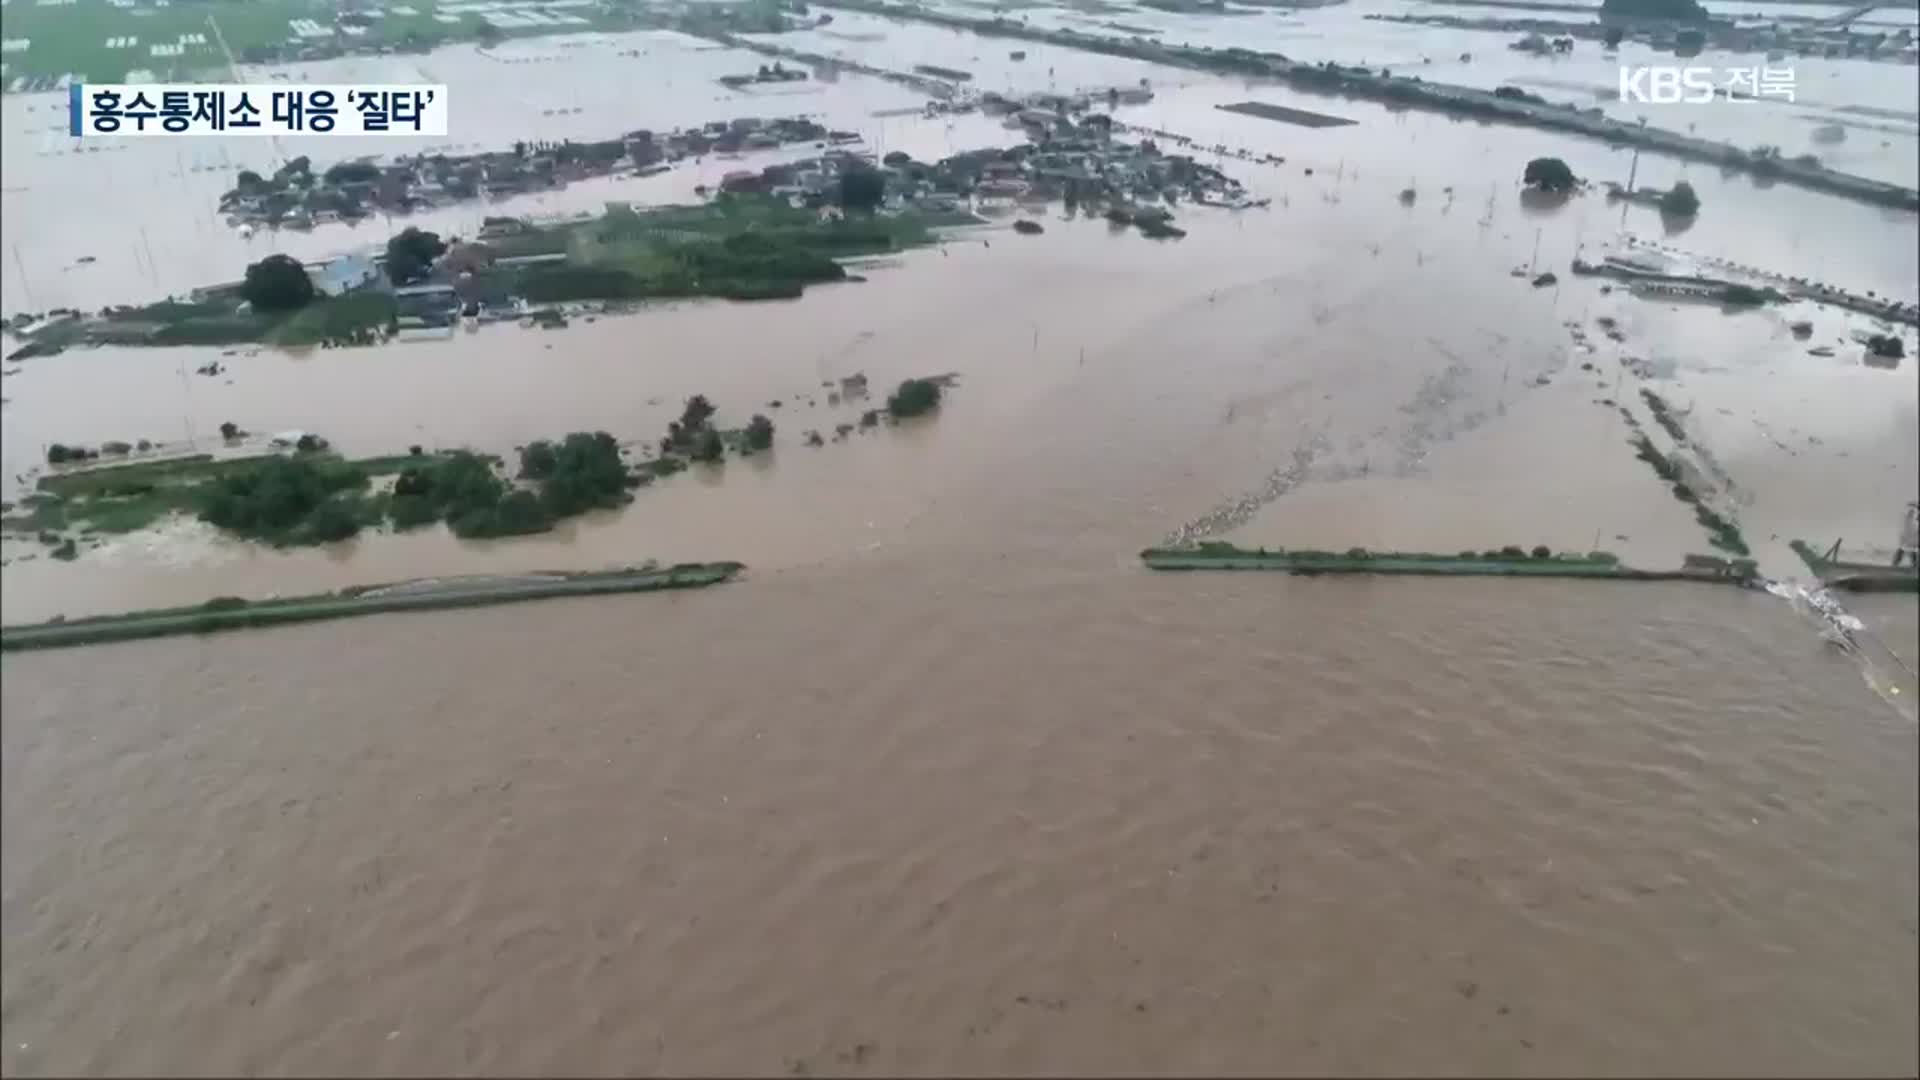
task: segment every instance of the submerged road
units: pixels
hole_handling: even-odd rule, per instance
[[[1598,113],[1511,97],[1471,87],[1425,81],[1356,67],[1298,62],[1282,55],[1239,48],[1213,49],[1092,35],[1070,30],[1046,30],[1003,18],[975,18],[874,0],[834,0],[833,7],[894,19],[918,21],[984,35],[1034,41],[1072,49],[1230,75],[1278,80],[1301,92],[1365,99],[1558,131],[1707,162],[1871,204],[1920,212],[1920,191],[1829,169],[1822,165],[1768,156],[1756,157],[1743,148],[1675,132],[1621,122]]]

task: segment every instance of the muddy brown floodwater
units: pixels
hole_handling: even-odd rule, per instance
[[[992,228],[862,270],[869,279],[777,305],[680,304],[549,332],[506,328],[358,351],[80,350],[19,365],[0,429],[8,497],[28,485],[49,441],[204,440],[225,419],[256,431],[313,428],[356,456],[418,443],[497,450],[582,427],[655,438],[687,394],[708,393],[729,422],[768,410],[780,427],[773,452],[661,481],[626,508],[515,543],[459,544],[437,529],[284,553],[216,540],[191,523],[104,541],[69,564],[8,538],[0,612],[10,622],[438,575],[594,567],[644,558],[745,560],[744,581],[689,595],[569,600],[7,656],[0,663],[0,1068],[8,1075],[220,1073],[871,1075],[1039,1074],[1912,1075],[1920,1068],[1920,825],[1916,809],[1919,606],[1909,597],[1848,598],[1864,648],[1842,655],[1805,611],[1766,593],[1707,586],[1151,574],[1136,552],[1170,535],[1332,548],[1601,547],[1655,568],[1706,548],[1702,528],[1625,443],[1652,389],[1712,461],[1765,574],[1804,578],[1789,539],[1884,543],[1920,479],[1915,365],[1864,366],[1854,318],[1798,304],[1745,313],[1639,300],[1563,270],[1625,229],[1661,237],[1657,216],[1590,198],[1545,211],[1518,200],[1518,163],[1551,152],[1597,180],[1625,176],[1632,157],[1609,148],[1341,101],[1354,126],[1310,133],[1216,110],[1250,94],[1237,82],[1155,69],[1156,101],[1121,118],[1290,159],[1275,169],[1230,160],[1268,211],[1180,210],[1187,238],[1164,246],[1046,209],[1044,237]],[[314,256],[368,241],[343,229],[241,238],[205,215],[237,160],[155,159],[152,140],[101,170],[23,125],[49,102],[9,99],[5,220],[29,272],[6,277],[6,306],[136,301],[282,248]],[[555,131],[578,137],[755,112],[809,111],[926,158],[1009,135],[992,122],[873,118],[911,98],[847,78],[771,104],[713,86],[752,56],[634,35],[342,63],[351,76],[462,82],[507,119],[461,138],[494,146],[591,72]],[[1677,246],[1911,298],[1918,275],[1914,218],[1647,158],[1641,182],[1693,181],[1707,208]],[[878,44],[815,36],[895,67],[948,54],[1006,87],[1133,82],[1134,67],[1034,51],[918,28]],[[820,385],[862,370],[880,390],[909,375],[959,373],[940,415],[809,450],[800,434],[859,417]],[[739,163],[713,159],[649,181],[615,181],[501,206],[516,214],[677,197]],[[128,201],[140,187],[176,187],[177,217]],[[421,218],[446,231],[472,229],[479,204]],[[1508,275],[1536,259],[1564,274],[1554,289]],[[1270,86],[1260,100],[1335,109]]]
[[[796,387],[817,374],[807,324],[871,288],[882,346],[860,354],[877,374],[957,365],[971,370],[938,420],[811,452],[782,444],[772,467],[650,492],[619,518],[542,549],[368,546],[349,560],[288,558],[280,572],[374,579],[415,559],[478,568],[664,549],[767,557],[745,582],[700,595],[539,605],[10,656],[0,686],[7,966],[0,978],[7,1072],[930,1074],[977,1073],[1911,1073],[1916,1065],[1916,751],[1911,678],[1877,686],[1780,599],[1711,587],[1151,575],[1132,551],[1252,490],[1304,445],[1320,472],[1240,526],[1346,542],[1496,541],[1507,528],[1577,545],[1597,520],[1632,529],[1646,557],[1699,547],[1699,534],[1557,360],[1557,302],[1524,286],[1497,325],[1466,302],[1503,263],[1412,287],[1413,266],[1320,286],[1301,247],[1232,259],[1204,243],[1173,250],[1155,302],[1124,273],[1089,268],[1122,246],[1064,227],[1001,265],[959,249],[930,274],[985,310],[1039,312],[1018,297],[1050,265],[1056,318],[1110,304],[1086,358],[1013,319],[936,319],[906,301],[916,267],[745,318],[791,319]],[[1547,423],[1592,452],[1502,472],[1485,460],[1526,454]],[[678,391],[692,370],[665,359],[650,380],[602,363],[623,416],[648,382]],[[216,580],[133,572],[137,559],[93,572],[154,599]],[[1896,646],[1916,630],[1910,598],[1859,604],[1871,629]],[[1422,521],[1381,512],[1376,482],[1416,489],[1445,490]],[[484,413],[515,365],[480,347],[467,400]],[[696,308],[616,323],[670,337],[714,324]],[[1570,477],[1605,494],[1590,506],[1565,497]],[[1368,460],[1386,476],[1342,478],[1336,467]],[[1543,369],[1567,384],[1514,389]]]
[[[783,574],[693,597],[536,605],[7,658],[4,683],[5,1063],[10,1074],[215,1072],[885,1074],[1013,1073],[1911,1074],[1915,1067],[1915,741],[1911,721],[1889,711],[1776,600],[1711,588],[1166,576],[1110,567],[1036,568],[985,556]]]

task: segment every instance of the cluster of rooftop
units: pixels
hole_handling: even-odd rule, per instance
[[[219,203],[230,225],[306,228],[335,221],[353,221],[378,213],[405,213],[481,198],[500,198],[558,188],[593,177],[651,174],[679,161],[709,154],[773,148],[807,142],[820,144],[858,142],[858,133],[834,131],[803,117],[772,118],[743,117],[665,133],[637,129],[618,137],[589,142],[519,142],[509,149],[457,155],[438,154],[403,156],[384,163],[370,160],[343,161],[316,173],[308,158],[296,157],[267,177],[246,170]]]

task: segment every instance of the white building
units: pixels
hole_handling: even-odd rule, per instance
[[[360,254],[351,254],[312,264],[307,264],[306,268],[317,292],[326,296],[335,296],[376,281],[379,275],[378,268],[370,257]]]

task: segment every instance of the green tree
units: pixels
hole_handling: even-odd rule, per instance
[[[449,517],[475,510],[491,510],[505,494],[506,486],[486,459],[467,451],[457,451],[442,460],[432,474],[427,494],[439,504]]]
[[[885,196],[886,182],[884,174],[870,167],[856,166],[848,168],[841,173],[838,184],[838,203],[845,211],[870,213],[880,205]]]
[[[340,527],[331,510],[314,526],[307,518],[337,494],[366,486],[365,471],[346,463],[311,458],[273,456],[252,467],[223,474],[209,486],[202,498],[199,516],[213,525],[241,535],[275,541],[336,538]]]
[[[303,525],[305,536],[310,542],[321,543],[336,542],[350,538],[360,531],[361,523],[349,507],[339,498],[333,498],[322,502],[309,513]]]
[[[703,428],[717,411],[704,395],[696,394],[686,400],[679,423],[681,430],[690,437]]]
[[[745,444],[753,450],[764,450],[771,447],[775,430],[774,425],[768,417],[756,413],[750,420],[745,430]]]
[[[273,254],[247,267],[241,289],[241,295],[257,312],[266,313],[297,310],[312,301],[315,295],[314,286],[300,262],[286,255]]]
[[[1691,217],[1696,215],[1700,206],[1700,201],[1693,187],[1684,180],[1678,182],[1660,198],[1660,209],[1663,214],[1675,217]]]
[[[326,170],[322,177],[328,184],[339,185],[347,183],[372,181],[378,179],[380,172],[379,167],[371,162],[359,161],[349,161],[335,164]]]
[[[1549,192],[1569,192],[1578,182],[1570,167],[1560,158],[1541,157],[1529,160],[1523,173],[1523,183],[1530,187]]]
[[[426,469],[411,467],[402,470],[396,478],[392,492],[395,497],[425,497],[431,492],[433,473]]]
[[[403,285],[420,279],[427,275],[436,259],[446,252],[447,246],[437,234],[410,226],[388,240],[386,252],[386,269],[390,280],[397,285]]]
[[[421,495],[405,495],[395,494],[389,503],[389,511],[395,530],[404,531],[431,524],[439,520],[440,513],[429,498]]]
[[[909,379],[902,382],[894,393],[888,397],[888,412],[897,417],[910,417],[923,414],[937,407],[941,399],[941,387],[937,382],[927,379]]]
[[[1651,18],[1703,23],[1710,16],[1697,0],[1603,0],[1600,10],[1603,16],[1609,15],[1645,19]]]
[[[521,452],[521,463],[520,476],[531,479],[543,479],[552,475],[557,465],[557,456],[553,445],[545,440],[536,440],[525,447]]]
[[[533,492],[521,490],[511,492],[502,499],[494,511],[493,525],[494,535],[522,535],[546,531],[552,527],[554,517]]]
[[[630,475],[620,457],[618,443],[606,432],[573,432],[564,438],[555,452],[555,468],[542,487],[542,499],[547,509],[556,517],[570,516],[598,508],[618,505],[623,499]]]
[[[710,462],[718,462],[724,457],[724,444],[717,431],[710,428],[702,429],[694,439],[690,455],[695,461]]]

